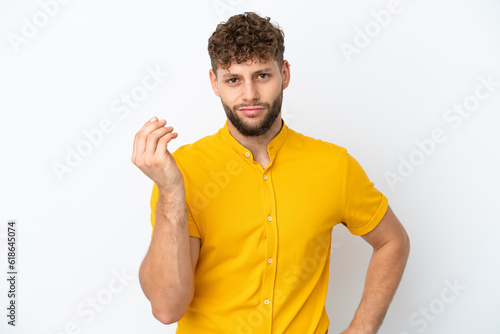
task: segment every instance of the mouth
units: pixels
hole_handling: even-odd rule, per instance
[[[254,117],[259,115],[263,112],[265,108],[259,107],[250,107],[248,108],[239,108],[239,111],[245,115],[246,116],[250,117]]]

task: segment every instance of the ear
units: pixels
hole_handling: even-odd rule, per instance
[[[289,84],[290,80],[290,65],[288,61],[286,60],[284,60],[282,69],[283,89],[287,88]]]
[[[209,72],[210,79],[212,88],[216,96],[220,97],[220,93],[218,87],[217,79],[216,75],[213,70],[214,69],[210,69]]]

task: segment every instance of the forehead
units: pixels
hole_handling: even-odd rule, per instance
[[[217,70],[218,74],[222,76],[241,75],[247,74],[251,74],[256,72],[260,72],[279,71],[279,67],[278,62],[274,59],[273,59],[263,62],[256,60],[250,60],[244,63],[231,63],[228,69],[218,68]]]

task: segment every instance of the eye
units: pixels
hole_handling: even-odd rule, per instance
[[[236,78],[231,78],[225,81],[228,83],[233,84],[235,84],[236,83],[238,79]]]
[[[261,73],[257,76],[261,79],[264,79],[270,76],[270,74],[266,73]]]

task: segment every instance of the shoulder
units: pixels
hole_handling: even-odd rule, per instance
[[[231,150],[229,150],[227,144],[222,140],[221,135],[222,128],[219,131],[211,135],[206,136],[190,144],[183,145],[176,149],[172,154],[178,166],[183,172],[198,173],[202,173],[202,171],[207,171],[218,168],[217,166],[223,161],[227,160],[227,157]]]
[[[218,133],[217,133],[204,137],[192,143],[183,145],[176,149],[172,154],[176,160],[179,159],[185,159],[194,158],[202,154],[205,154],[208,150],[212,149],[219,144],[218,141]]]
[[[324,140],[311,137],[298,132],[289,128],[288,131],[288,136],[286,145],[289,149],[317,155],[317,154],[324,155],[324,158],[331,157],[338,158],[336,159],[342,158],[346,159],[348,155],[346,148]]]

